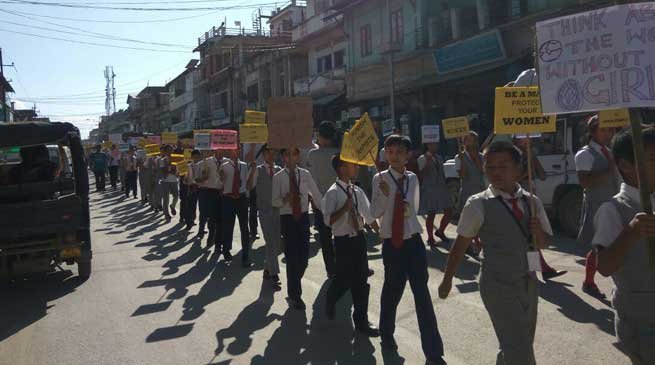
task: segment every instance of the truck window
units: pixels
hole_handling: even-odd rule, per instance
[[[565,129],[566,127],[566,119],[557,119],[557,125],[556,132],[550,133],[543,133],[541,138],[535,138],[533,141],[533,148],[537,156],[550,155],[558,155],[566,153],[565,139],[566,133]]]

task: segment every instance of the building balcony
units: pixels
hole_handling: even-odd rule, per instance
[[[270,36],[270,31],[264,30],[254,30],[242,28],[238,28],[216,27],[214,26],[198,38],[198,47],[211,40],[216,40],[227,37],[245,36],[260,37]]]
[[[169,103],[169,110],[176,110],[192,102],[193,100],[193,92],[186,92],[176,97],[171,98],[171,99]]]
[[[300,79],[294,81],[294,90],[297,95],[305,96],[309,95],[314,96],[321,96],[331,94],[338,94],[344,91],[345,87],[345,74],[346,76],[345,68],[339,68],[326,73],[311,76]]]
[[[337,12],[334,10],[330,10],[316,15],[308,19],[292,30],[292,38],[293,42],[299,42],[319,33],[324,30],[331,29],[335,27],[343,21],[343,15],[331,16]]]

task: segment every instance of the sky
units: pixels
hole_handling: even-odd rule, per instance
[[[107,65],[114,66],[116,94],[116,109],[126,109],[127,94],[135,94],[147,86],[162,86],[183,71],[189,60],[198,57],[198,53],[193,53],[198,37],[214,26],[218,27],[226,18],[228,27],[235,27],[234,21],[241,21],[243,28],[252,28],[253,13],[261,6],[263,13],[269,13],[274,7],[283,5],[284,1],[273,2],[265,0],[75,0],[0,0],[0,45],[3,55],[4,73],[16,92],[10,96],[18,108],[32,108],[35,103],[38,113],[55,121],[73,122],[80,130],[84,139],[97,126],[101,115],[105,114],[105,85],[104,70]],[[100,7],[157,8],[224,8],[187,11],[136,11],[88,8],[88,6]],[[134,48],[146,48],[151,50],[141,50],[72,43],[65,40]],[[47,4],[71,4],[72,6],[53,6]],[[115,38],[130,39],[145,43],[131,42]],[[239,9],[225,9],[239,5]]]

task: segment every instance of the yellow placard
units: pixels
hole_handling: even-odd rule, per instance
[[[599,112],[599,128],[621,128],[630,125],[630,114],[628,109],[614,109],[612,110],[603,110]]]
[[[160,152],[160,145],[155,144],[145,145],[145,150],[147,155],[150,156],[158,155]]]
[[[171,163],[175,164],[186,161],[183,154],[171,154]]]
[[[495,93],[494,133],[499,135],[504,134],[519,134],[542,133],[554,132],[556,129],[556,115],[545,116],[542,111],[539,91],[539,87],[497,87]]]
[[[455,118],[442,119],[442,124],[444,135],[446,139],[458,138],[467,136],[469,133],[469,121],[467,117],[455,117]]]
[[[144,138],[142,138],[138,140],[138,145],[139,149],[144,149],[147,144],[148,141]]]
[[[113,144],[112,142],[108,141],[106,143],[105,141],[102,145],[103,148],[110,149]]]
[[[265,112],[261,112],[250,110],[246,110],[245,113],[245,123],[243,124],[265,124],[266,122],[266,114]]]
[[[366,166],[375,166],[375,160],[377,153],[379,142],[379,138],[367,113],[359,119],[350,130],[344,134],[341,153],[341,159],[348,162]]]
[[[266,143],[268,140],[268,126],[265,124],[241,124],[239,127],[239,135],[240,143]]]
[[[180,161],[172,163],[176,168],[176,169],[178,176],[185,176],[188,172],[188,165],[187,161]]]
[[[162,132],[161,134],[162,140],[162,144],[175,145],[177,145],[178,141],[178,137],[176,132]]]
[[[193,150],[191,149],[185,149],[184,152],[184,160],[187,161],[191,161],[192,159],[192,154]]]

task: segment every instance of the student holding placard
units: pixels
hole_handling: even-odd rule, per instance
[[[435,234],[442,242],[446,243],[450,241],[445,235],[445,231],[452,215],[453,199],[446,182],[445,173],[442,159],[438,154],[438,143],[428,143],[424,145],[425,153],[418,158],[417,162],[419,170],[421,197],[418,215],[427,215],[426,222],[426,228],[428,236],[428,245],[432,247],[436,247],[436,243],[434,237]],[[443,214],[440,224],[435,233],[434,229],[434,222],[436,214]]]
[[[161,176],[159,183],[161,198],[161,206],[166,220],[171,221],[171,214],[175,216],[177,212],[175,208],[179,200],[178,183],[178,178],[176,175],[175,168],[172,164],[171,159],[171,155],[173,150],[171,145],[166,145],[162,147],[163,155],[159,162],[159,168]],[[169,205],[171,194],[173,197],[173,202]]]
[[[451,291],[453,277],[468,248],[476,236],[481,237],[484,256],[482,262],[480,278],[480,295],[489,314],[500,345],[500,351],[497,357],[496,365],[536,365],[533,346],[537,321],[538,292],[535,272],[540,269],[538,253],[536,249],[545,247],[553,233],[545,211],[539,198],[522,189],[518,181],[521,170],[521,154],[510,142],[494,142],[484,151],[484,169],[490,183],[488,189],[471,197],[464,206],[458,224],[458,237],[450,252],[438,296],[445,299]],[[531,205],[535,207],[533,215]]]
[[[580,230],[578,236],[578,242],[590,245],[594,234],[593,220],[599,207],[619,192],[620,184],[615,163],[608,146],[613,136],[613,129],[607,128],[600,128],[598,115],[588,118],[586,138],[587,145],[578,152],[575,157],[576,168],[580,184],[584,189],[584,196]],[[597,257],[593,249],[586,255],[585,274],[585,279],[582,287],[584,292],[596,297],[604,296],[595,283],[595,276],[597,269]]]
[[[184,217],[184,222],[188,231],[195,225],[195,223],[198,201],[198,186],[195,182],[194,176],[201,174],[201,169],[199,165],[202,160],[202,156],[200,150],[193,150],[191,153],[191,160],[184,163],[188,163],[187,173],[183,180],[183,184],[185,184],[187,189],[184,213],[180,212]]]
[[[227,150],[228,159],[225,160],[220,167],[219,175],[223,183],[223,198],[221,204],[221,220],[223,237],[222,242],[222,252],[226,260],[230,261],[232,258],[230,251],[232,247],[234,227],[237,218],[240,228],[242,251],[242,267],[247,268],[252,266],[249,258],[250,248],[250,237],[248,223],[248,206],[249,208],[247,182],[256,167],[254,161],[250,166],[238,158],[239,154],[239,149]]]

